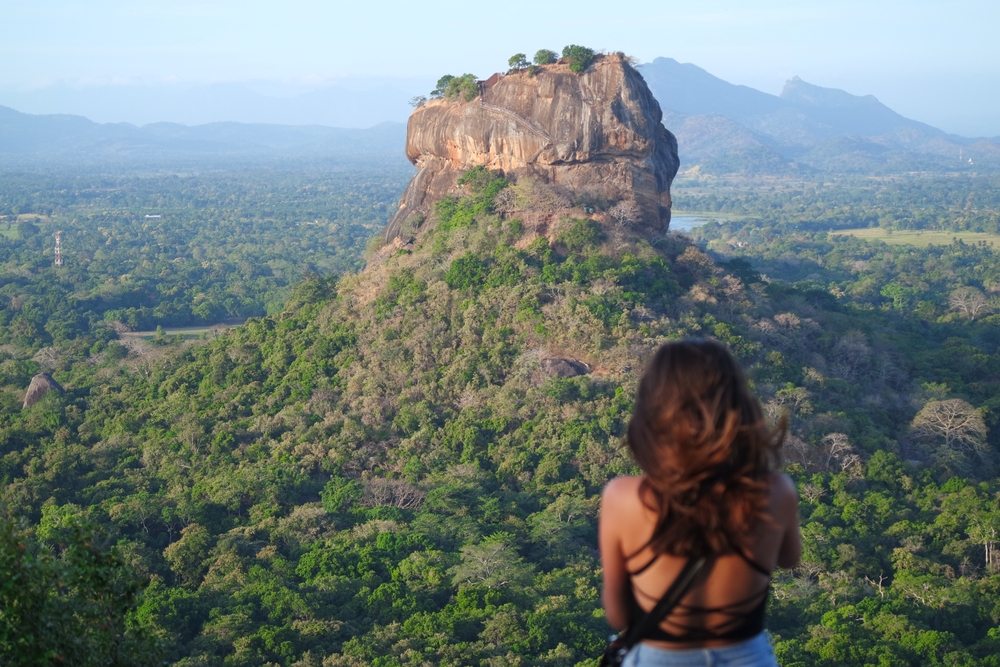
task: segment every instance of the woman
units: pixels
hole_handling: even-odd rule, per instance
[[[785,427],[769,428],[738,364],[722,344],[704,339],[670,342],[658,350],[642,377],[625,440],[643,475],[613,479],[604,490],[600,521],[600,546],[604,579],[603,602],[609,624],[621,630],[654,607],[691,556],[707,556],[707,562],[679,604],[626,656],[625,665],[778,665],[762,627],[772,570],[796,566],[801,554],[796,488],[787,476],[776,471]]]

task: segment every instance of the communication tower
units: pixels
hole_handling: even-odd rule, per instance
[[[57,231],[54,235],[55,236],[54,259],[54,263],[55,267],[63,267],[63,259],[61,245],[61,231]]]

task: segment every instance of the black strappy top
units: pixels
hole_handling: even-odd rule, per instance
[[[670,615],[677,616],[699,616],[711,613],[731,617],[712,629],[687,626],[672,619],[670,624],[684,628],[684,634],[680,635],[665,631],[657,624],[641,638],[667,642],[698,642],[714,640],[740,641],[752,638],[764,630],[765,610],[770,588],[771,572],[767,570],[751,559],[741,550],[737,548],[736,553],[753,569],[767,576],[769,580],[768,584],[760,591],[743,600],[719,607],[704,607],[678,604]],[[640,607],[633,597],[633,622],[640,622],[647,612]],[[661,555],[656,555],[640,569],[629,574],[634,577],[647,570]],[[737,611],[756,600],[756,604],[749,612]]]

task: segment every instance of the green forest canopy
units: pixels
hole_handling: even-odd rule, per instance
[[[594,532],[598,492],[609,477],[634,470],[619,442],[627,421],[637,372],[659,342],[683,336],[714,336],[729,345],[744,364],[769,416],[792,415],[786,467],[800,488],[805,554],[801,568],[776,575],[767,623],[783,665],[997,665],[1000,568],[992,556],[1000,523],[996,469],[1000,259],[989,247],[960,244],[915,249],[832,236],[809,227],[827,193],[791,195],[799,210],[758,207],[747,221],[706,225],[695,243],[678,235],[638,240],[580,216],[563,219],[549,238],[493,210],[493,200],[509,183],[478,171],[467,178],[465,195],[440,202],[412,249],[384,247],[365,273],[307,277],[295,286],[284,306],[199,346],[171,347],[157,359],[36,337],[9,343],[0,415],[0,471],[7,522],[0,529],[6,571],[36,571],[30,590],[0,587],[0,631],[24,641],[2,644],[6,661],[74,648],[31,629],[39,617],[73,618],[95,662],[116,654],[121,665],[158,653],[176,665],[593,664],[607,632],[599,603],[599,574]],[[57,351],[54,374],[68,390],[21,411],[20,398],[41,344]],[[948,434],[921,417],[944,409],[979,415],[983,426]],[[567,378],[545,372],[550,358],[583,359],[594,372]],[[16,238],[10,240],[10,263],[40,251]],[[115,608],[99,607],[109,590],[130,591]],[[77,583],[64,591],[44,587],[46,581],[72,575]],[[677,205],[697,211],[702,201],[679,191]],[[94,625],[97,611],[120,623]]]

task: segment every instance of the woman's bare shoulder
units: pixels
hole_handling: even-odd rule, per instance
[[[777,514],[789,513],[793,514],[797,512],[798,496],[796,485],[787,474],[779,472],[773,472],[770,478],[770,499],[771,511]]]
[[[605,486],[602,495],[602,503],[605,507],[630,505],[639,502],[639,491],[643,478],[640,476],[621,476],[613,479]]]
[[[795,484],[788,475],[782,472],[773,472],[770,477],[770,483],[772,495],[780,499],[786,499],[797,500],[798,496]]]

